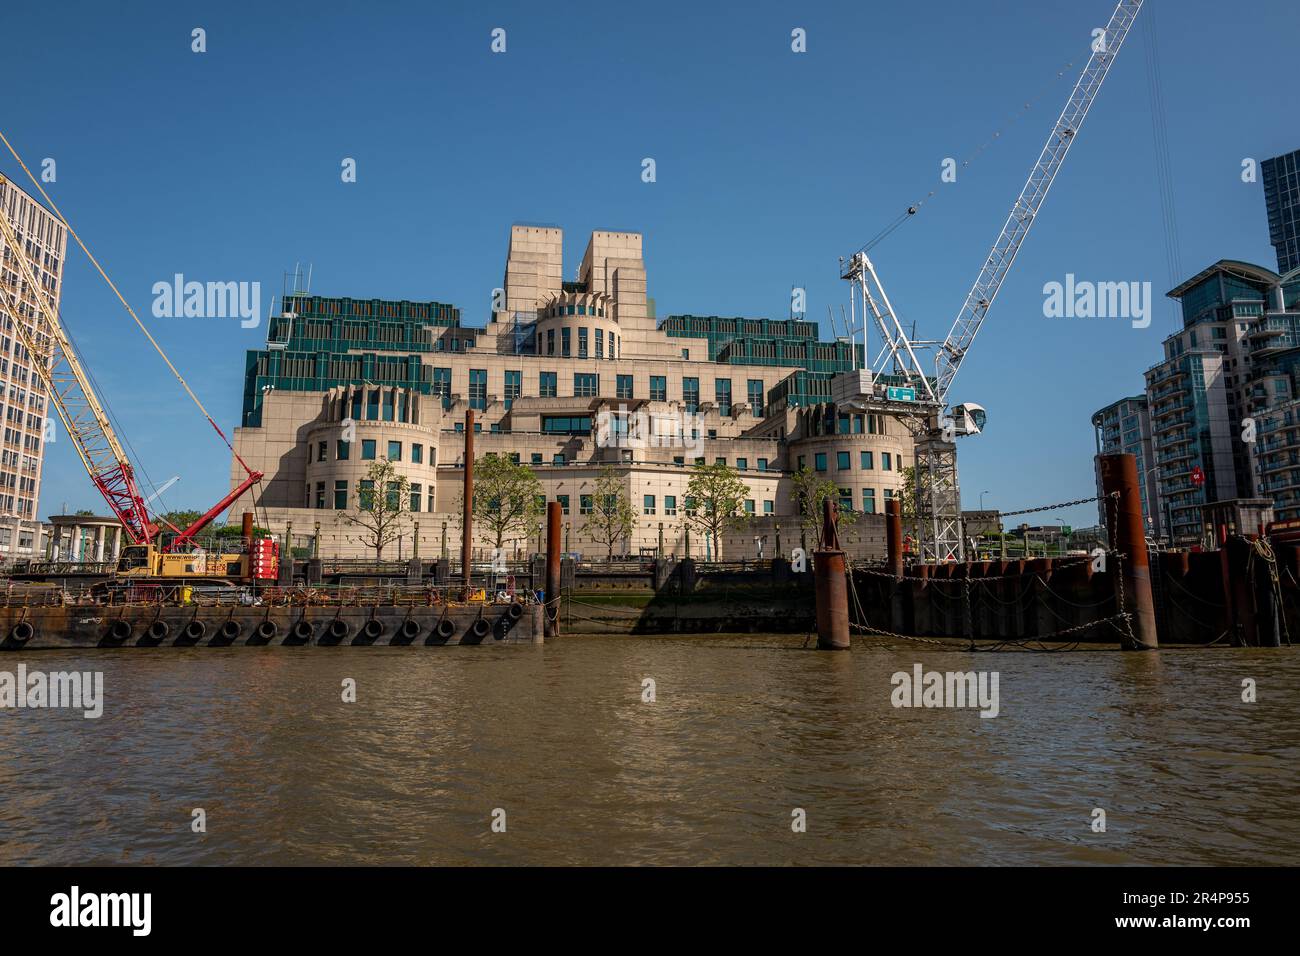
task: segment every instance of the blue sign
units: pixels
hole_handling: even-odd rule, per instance
[[[903,387],[889,386],[887,389],[887,399],[894,401],[915,401],[916,395],[914,387]]]

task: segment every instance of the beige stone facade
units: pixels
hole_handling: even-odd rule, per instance
[[[323,383],[319,389],[249,388],[257,422],[235,430],[236,451],[250,466],[268,475],[255,494],[258,522],[281,534],[290,523],[296,545],[308,547],[317,538],[322,556],[364,555],[360,539],[343,518],[372,459],[390,458],[411,484],[409,529],[385,557],[411,556],[417,521],[420,555],[440,554],[445,523],[452,553],[457,551],[466,411],[475,409],[475,454],[513,457],[534,469],[548,501],[561,501],[569,551],[598,557],[605,551],[585,529],[584,501],[605,466],[617,468],[638,518],[636,531],[616,550],[631,555],[658,548],[662,529],[664,553],[684,555],[687,549],[684,503],[692,464],[726,462],[751,489],[746,508],[755,519],[723,541],[723,558],[772,557],[780,524],[783,552],[801,543],[792,476],[801,464],[834,482],[853,509],[884,512],[884,499],[899,492],[912,455],[910,434],[902,422],[885,413],[845,413],[828,404],[801,407],[767,402],[772,389],[802,369],[797,365],[744,365],[710,361],[708,340],[664,333],[648,313],[641,235],[598,231],[591,236],[575,282],[563,282],[562,231],[552,227],[512,227],[502,297],[485,329],[434,325],[423,331],[416,373],[428,388],[363,381]],[[536,536],[522,534],[505,546],[524,555],[538,548]],[[374,361],[409,359],[409,351],[380,351]],[[693,531],[690,552],[703,557],[706,544]],[[233,463],[232,484],[244,473]],[[234,510],[248,509],[247,497]]]

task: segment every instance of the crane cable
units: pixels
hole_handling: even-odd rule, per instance
[[[1053,79],[1049,81],[1033,96],[1011,115],[980,145],[973,150],[960,164],[959,168],[966,169],[986,150],[1016,123],[1026,115],[1034,105],[1044,98],[1047,94],[1075,65],[1080,58],[1076,55],[1057,71]],[[858,252],[868,252],[906,222],[917,214],[923,205],[938,193],[939,189],[931,189],[925,196],[912,203],[892,221],[886,225],[860,248]],[[1090,47],[1087,55],[1091,54]]]
[[[1,130],[0,139],[35,186],[51,209],[68,231],[125,308],[134,321],[212,427],[231,451],[235,458],[249,475],[254,473],[234,449],[230,441],[193,391],[92,253],[55,204]]]
[[[1159,190],[1166,262],[1170,287],[1174,287],[1182,281],[1181,249],[1179,239],[1167,119],[1159,54],[1159,40],[1156,16],[1157,4],[1151,3],[1144,21],[1143,33],[1145,44],[1148,91],[1150,102],[1155,170]],[[1181,311],[1178,302],[1170,298],[1170,306],[1175,322],[1181,317]]]

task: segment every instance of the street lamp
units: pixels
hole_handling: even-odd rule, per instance
[[[980,510],[984,512],[984,495],[991,493],[986,490],[980,492]]]

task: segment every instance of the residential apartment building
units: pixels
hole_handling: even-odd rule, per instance
[[[1124,453],[1134,455],[1139,478],[1142,511],[1148,536],[1158,537],[1164,534],[1165,522],[1159,503],[1149,405],[1146,395],[1136,395],[1119,400],[1094,413],[1092,420],[1094,426],[1097,456]],[[1102,487],[1100,471],[1098,467],[1097,482],[1099,525],[1104,528],[1112,525],[1112,516],[1108,515],[1105,502],[1102,498]]]
[[[3,418],[3,439],[0,443],[0,559],[41,556],[42,532],[38,514],[39,491],[45,445],[53,436],[52,410],[38,374],[33,371],[33,363],[49,359],[29,354],[15,333],[15,323],[22,323],[30,339],[40,345],[50,342],[39,315],[37,295],[43,296],[51,309],[58,314],[67,237],[66,228],[58,218],[11,181],[0,175],[0,215],[6,216],[41,287],[32,290],[22,278],[16,253],[5,244],[0,256],[0,414]]]
[[[1181,303],[1183,328],[1163,341],[1164,359],[1146,371],[1145,401],[1150,433],[1147,469],[1155,480],[1155,498],[1143,500],[1150,526],[1158,526],[1176,544],[1195,544],[1204,538],[1204,505],[1234,499],[1264,497],[1273,498],[1278,519],[1300,515],[1300,376],[1300,269],[1283,277],[1267,268],[1235,260],[1221,260],[1167,293]],[[1123,405],[1134,411],[1134,399],[1125,399],[1093,415],[1099,454],[1109,449],[1137,452],[1142,443],[1125,441],[1121,418]],[[1144,496],[1151,493],[1148,476],[1144,476]]]
[[[884,500],[899,493],[913,452],[911,433],[889,410],[841,409],[829,400],[831,376],[863,364],[847,342],[818,342],[813,322],[673,315],[657,325],[648,306],[641,234],[593,232],[574,281],[563,281],[562,231],[553,227],[515,225],[511,229],[499,306],[482,329],[463,326],[458,310],[446,304],[290,295],[268,329],[268,348],[248,353],[242,426],[234,434],[237,454],[268,477],[255,494],[260,521],[317,537],[324,556],[364,553],[345,520],[373,460],[389,458],[410,482],[408,508],[420,523],[421,554],[440,549],[445,525],[458,522],[466,411],[475,411],[475,456],[494,453],[533,467],[547,500],[561,503],[570,551],[594,553],[597,543],[584,527],[601,470],[614,467],[639,518],[636,532],[619,549],[632,554],[663,541],[666,553],[686,554],[687,486],[693,464],[723,462],[736,470],[750,490],[743,509],[754,519],[727,540],[724,557],[773,553],[800,543],[791,474],[803,466],[836,483],[842,507],[869,514],[881,514]],[[519,537],[508,546],[526,553],[536,542]],[[696,535],[690,553],[701,557],[707,548]],[[234,464],[232,482],[244,473]]]
[[[1270,239],[1276,251],[1279,274],[1285,275],[1300,267],[1300,150],[1262,161],[1261,167]]]

